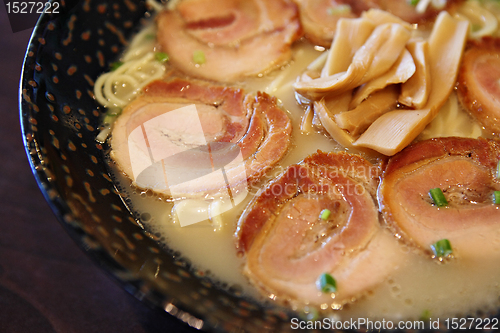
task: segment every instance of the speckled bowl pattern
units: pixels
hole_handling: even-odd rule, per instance
[[[290,330],[290,315],[278,308],[264,309],[256,303],[242,298],[238,292],[210,280],[203,273],[192,269],[188,261],[180,257],[178,253],[159,245],[157,235],[150,234],[142,225],[140,219],[127,209],[127,198],[121,198],[110,177],[106,155],[107,145],[96,142],[101,115],[104,111],[93,98],[93,85],[98,75],[107,70],[127,44],[128,38],[142,26],[150,15],[144,1],[104,1],[88,0],[76,1],[58,0],[61,4],[59,14],[43,14],[35,28],[27,51],[21,79],[20,96],[21,123],[25,145],[32,169],[40,188],[55,214],[71,236],[88,255],[113,276],[125,289],[150,305],[161,308],[192,326],[203,330],[231,332],[236,331],[261,332]]]

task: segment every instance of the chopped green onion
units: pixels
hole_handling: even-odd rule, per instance
[[[103,124],[109,124],[113,123],[113,122],[116,117],[117,116],[111,115],[106,115],[103,120]]]
[[[167,62],[169,59],[169,57],[167,53],[163,52],[156,52],[155,55],[155,59],[160,62]]]
[[[480,24],[471,24],[470,26],[470,30],[473,32],[479,31],[482,27]]]
[[[307,321],[313,321],[318,319],[319,318],[319,314],[318,310],[314,307],[305,307],[299,314],[299,316],[302,320]]]
[[[500,205],[500,191],[494,191],[493,196],[493,200],[494,204],[499,205]]]
[[[323,273],[319,278],[317,281],[317,287],[324,293],[333,293],[337,291],[336,281],[335,280],[331,275],[327,273]]]
[[[420,320],[427,321],[429,321],[431,318],[431,314],[429,310],[427,309],[423,311],[421,315]]]
[[[321,211],[320,217],[322,220],[326,220],[330,217],[331,211],[327,209],[325,209]]]
[[[115,61],[117,62],[113,62],[110,66],[111,70],[114,71],[119,68],[119,67],[123,65],[123,62],[121,61]]]
[[[415,6],[418,4],[420,0],[409,0],[410,5]]]
[[[500,179],[500,159],[497,164],[497,168],[496,173],[497,179]]]
[[[121,114],[122,110],[121,108],[116,107],[114,108],[109,109],[107,113],[106,112],[107,117],[108,115],[111,116],[117,116]]]
[[[445,197],[441,189],[439,188],[434,188],[429,191],[429,193],[434,202],[436,206],[440,207],[444,207],[448,205],[448,202]]]
[[[431,248],[433,252],[436,257],[445,257],[453,253],[453,251],[449,240],[447,239],[442,239],[431,245]]]
[[[115,118],[121,114],[122,110],[123,109],[118,108],[114,108],[112,109],[111,109],[106,113],[104,118],[103,121],[104,124],[111,124],[114,122]]]
[[[351,13],[351,8],[349,5],[343,4],[345,5],[340,5],[333,7],[328,8],[327,11],[329,15],[336,15],[347,14]]]
[[[197,50],[193,52],[193,62],[200,65],[205,63],[206,62],[206,58],[204,52],[200,50]]]

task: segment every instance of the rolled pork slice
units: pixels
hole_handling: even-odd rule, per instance
[[[247,185],[258,180],[285,155],[290,144],[292,126],[288,114],[278,106],[276,99],[262,93],[246,93],[242,89],[216,85],[203,81],[174,78],[163,81],[155,81],[144,88],[144,93],[126,107],[113,125],[111,140],[111,156],[118,166],[138,187],[149,189],[169,197],[184,198],[201,197],[206,199],[217,194],[233,190],[246,192]],[[233,198],[238,193],[232,193]]]
[[[366,1],[347,1],[325,0],[294,0],[299,7],[300,18],[301,24],[304,30],[305,37],[315,44],[329,48],[335,35],[338,20],[341,18],[353,18],[358,17],[361,12],[369,8],[364,6]],[[351,7],[351,3],[357,4],[356,11]]]
[[[290,166],[283,174],[264,189],[251,202],[239,220],[236,234],[238,251],[247,256],[243,274],[267,296],[283,302],[295,302],[301,304],[328,304],[333,308],[338,308],[373,289],[386,278],[398,264],[401,252],[397,240],[381,227],[376,203],[374,199],[379,168],[359,156],[345,153],[328,153],[318,152],[298,164]],[[336,280],[337,292],[322,292],[318,284],[319,277],[325,273],[330,275]]]
[[[485,126],[489,130],[496,133],[500,133],[500,38],[486,37],[479,41],[472,41],[468,43],[459,72],[458,83],[458,95],[462,104],[469,113]]]
[[[497,177],[497,168],[500,157],[500,143],[493,140],[450,137],[422,141],[408,147],[390,159],[383,173],[378,195],[380,207],[386,221],[391,225],[402,240],[419,248],[432,256],[431,246],[441,240],[446,239],[450,241],[454,258],[470,258],[496,256],[500,256],[500,206],[495,204],[494,193],[500,189],[500,183]],[[439,207],[430,196],[429,191],[436,188],[440,188],[449,205]]]
[[[246,77],[264,74],[285,64],[291,57],[291,44],[301,36],[301,32],[296,5],[291,1],[283,0],[185,0],[178,3],[174,9],[161,12],[157,17],[158,32],[157,37],[162,50],[168,54],[171,63],[185,73],[191,76],[221,82],[237,82]],[[198,59],[193,55],[198,54]]]

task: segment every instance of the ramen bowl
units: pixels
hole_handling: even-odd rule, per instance
[[[101,1],[61,1],[58,13],[46,13],[42,15],[34,30],[26,55],[21,79],[20,98],[21,122],[26,150],[34,174],[39,186],[61,224],[84,251],[119,282],[124,289],[149,305],[161,309],[199,330],[229,332],[281,332],[294,331],[292,320],[307,313],[297,313],[274,304],[258,301],[244,295],[240,288],[210,278],[174,249],[162,244],[162,235],[147,229],[144,225],[140,214],[129,209],[131,201],[114,180],[111,170],[113,163],[108,156],[109,145],[98,140],[105,109],[96,101],[93,90],[96,79],[114,63],[126,47],[131,37],[147,24],[152,15],[145,1]],[[485,312],[484,317],[493,315]]]

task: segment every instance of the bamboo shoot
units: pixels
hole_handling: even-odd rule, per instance
[[[408,43],[407,48],[413,57],[416,68],[415,74],[406,82],[402,86],[401,96],[398,101],[402,104],[417,109],[423,108],[427,102],[431,88],[431,76],[428,41],[415,41]]]
[[[399,110],[388,112],[377,119],[359,138],[353,145],[357,147],[364,147],[372,149],[386,155],[391,156],[395,154],[411,143],[414,139],[425,127],[429,123],[432,113],[429,108],[424,110]]]
[[[399,89],[394,84],[373,94],[353,110],[334,115],[334,118],[339,127],[349,132],[354,137],[358,137],[363,132],[378,118],[385,113],[391,110],[394,110],[396,106]]]
[[[389,70],[399,57],[411,35],[409,30],[398,24],[384,24],[376,28],[362,47],[356,52],[350,65],[347,71],[334,74],[327,77],[322,77],[307,82],[299,81],[294,84],[295,90],[303,96],[312,100],[319,100],[327,94],[339,95],[371,80]]]
[[[409,79],[414,75],[416,68],[413,58],[408,50],[403,50],[403,51],[398,59],[391,69],[384,74],[368,82],[359,88],[354,95],[350,105],[350,109],[354,109],[374,92],[381,90],[388,86],[406,82]]]

